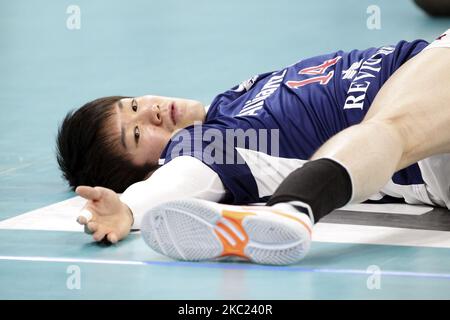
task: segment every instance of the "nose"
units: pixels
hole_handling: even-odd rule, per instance
[[[160,106],[157,104],[155,104],[142,110],[138,115],[139,121],[143,123],[150,123],[154,125],[160,125],[162,121]]]

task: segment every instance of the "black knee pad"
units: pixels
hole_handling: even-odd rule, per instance
[[[269,200],[267,205],[273,205],[281,202],[300,201],[308,204],[311,208],[316,222],[324,216],[332,211],[345,205],[350,201],[352,194],[352,184],[351,179],[346,169],[341,165],[335,161],[327,158],[323,158],[308,162],[300,168],[294,171],[286,177]]]

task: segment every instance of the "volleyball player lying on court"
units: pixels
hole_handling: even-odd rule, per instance
[[[60,127],[58,137],[58,162],[66,178],[79,195],[89,200],[84,208],[90,212],[78,218],[97,242],[105,238],[114,243],[126,237],[132,229],[140,229],[145,242],[156,251],[177,259],[200,260],[233,256],[264,264],[286,264],[298,262],[309,250],[313,225],[331,211],[347,204],[370,200],[386,202],[402,199],[407,203],[450,207],[450,130],[450,36],[448,31],[431,44],[423,40],[402,41],[395,45],[347,52],[340,51],[303,60],[281,70],[258,75],[217,96],[207,108],[197,101],[156,96],[102,98],[88,103],[74,113],[69,113]],[[267,202],[266,206],[242,206],[258,202]]]

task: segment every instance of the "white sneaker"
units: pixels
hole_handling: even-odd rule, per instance
[[[241,258],[256,263],[278,265],[292,264],[301,260],[309,250],[311,241],[312,223],[307,214],[282,211],[278,208],[263,206],[239,206],[225,205],[197,199],[186,199],[168,202],[154,208],[145,214],[142,222],[141,233],[146,243],[155,251],[176,259],[194,261],[214,259],[219,259],[224,257]]]

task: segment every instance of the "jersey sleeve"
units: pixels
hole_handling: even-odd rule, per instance
[[[189,197],[218,202],[225,196],[225,190],[218,175],[208,167],[201,162],[194,158],[186,156],[187,157],[180,157],[156,170],[148,179],[136,183],[127,188],[120,198],[122,202],[126,204],[133,213],[134,221],[132,229],[140,229],[142,219],[147,211],[153,207],[162,203],[184,197]]]

